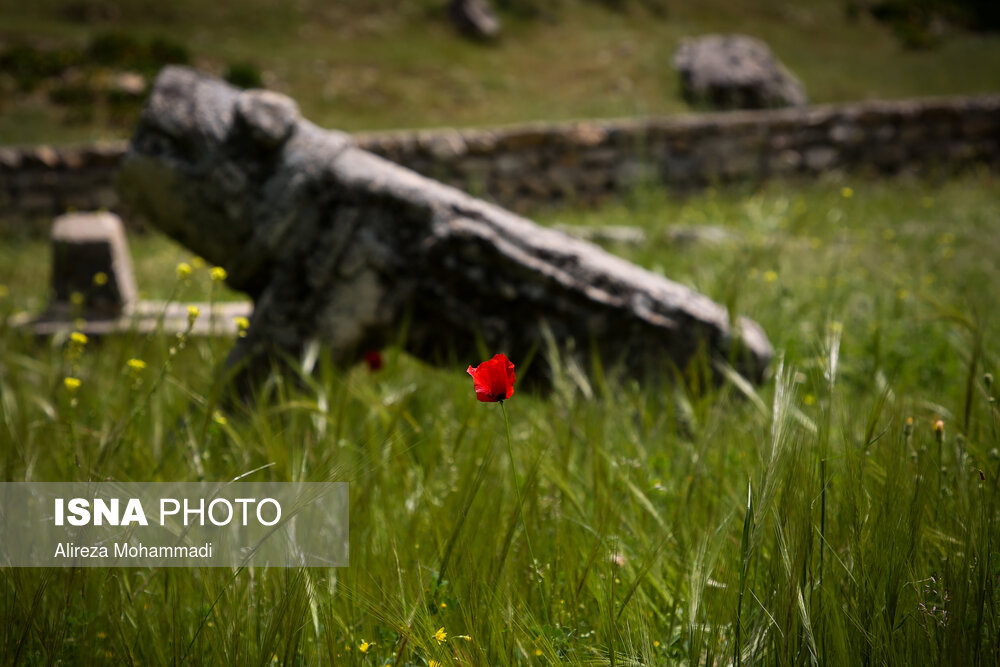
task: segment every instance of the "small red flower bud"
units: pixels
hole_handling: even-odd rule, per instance
[[[370,372],[374,372],[379,371],[383,366],[383,358],[379,351],[374,349],[364,352],[364,360]]]

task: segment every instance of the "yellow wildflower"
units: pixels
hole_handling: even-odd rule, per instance
[[[192,272],[192,268],[191,265],[185,262],[182,262],[177,265],[176,270],[176,274],[179,280],[184,280],[189,278]]]
[[[242,338],[246,337],[249,324],[248,318],[242,316],[238,316],[232,319],[237,328],[238,336]]]
[[[441,663],[437,660],[431,659],[428,664],[428,667],[442,667]]]
[[[764,280],[767,282],[776,282],[778,279],[778,273],[773,270],[767,270],[764,274]]]
[[[74,306],[78,307],[83,305],[85,301],[84,293],[79,292],[75,291],[70,294],[70,303]]]
[[[366,654],[371,646],[375,645],[374,641],[370,643],[363,640],[359,646],[359,650],[362,654]]]
[[[141,371],[145,369],[147,365],[143,360],[135,358],[130,358],[126,363],[131,370],[136,371]]]
[[[841,190],[841,194],[843,198],[848,199],[854,196],[854,190],[850,187],[843,187]]]
[[[217,266],[212,268],[210,272],[210,276],[213,282],[223,282],[227,277],[227,273],[225,269],[221,266]]]
[[[88,337],[80,331],[75,331],[71,333],[70,339],[72,343],[77,345],[82,346],[86,345],[88,341]]]
[[[74,377],[66,376],[63,381],[64,385],[68,392],[72,394],[76,392],[82,384],[80,379]]]
[[[200,315],[200,311],[198,307],[194,305],[190,305],[187,307],[188,319],[189,325],[193,325]]]
[[[205,260],[199,256],[195,256],[191,261],[192,266],[196,269],[202,269],[205,265]]]
[[[93,281],[94,285],[99,286],[103,286],[107,284],[109,279],[107,274],[104,272],[96,272],[93,277]]]
[[[220,411],[216,410],[213,414],[213,421],[222,426],[225,426],[227,423],[227,419]]]
[[[432,637],[434,639],[440,644],[447,641],[447,633],[443,627],[440,627],[435,633]]]

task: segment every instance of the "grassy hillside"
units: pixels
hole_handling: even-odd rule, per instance
[[[138,41],[165,40],[184,49],[194,65],[222,74],[233,65],[250,65],[260,71],[264,84],[295,96],[307,116],[325,126],[349,130],[508,123],[518,121],[676,112],[686,110],[670,60],[681,37],[714,31],[739,31],[762,37],[804,82],[813,101],[821,102],[996,91],[1000,65],[1000,36],[949,30],[933,50],[906,50],[890,29],[863,12],[850,14],[847,3],[836,0],[758,0],[752,3],[714,0],[692,3],[604,2],[573,0],[545,4],[544,16],[530,18],[521,12],[504,11],[504,37],[493,46],[461,40],[444,17],[444,0],[385,1],[213,2],[132,0],[41,0],[32,3],[0,0],[0,45],[29,44],[42,50],[74,49],[82,54],[99,37],[118,32]],[[78,100],[81,91],[55,82],[27,94],[0,77],[0,143],[56,142],[127,135],[139,102],[117,106],[100,98],[96,104],[53,104],[50,88],[61,88],[54,96]],[[648,8],[665,5],[663,13]]]
[[[998,271],[1000,190],[994,174],[974,173],[945,183],[828,181],[806,186],[772,185],[759,192],[707,192],[680,202],[650,191],[603,210],[550,213],[545,222],[576,225],[624,223],[642,227],[649,242],[613,250],[700,290],[763,323],[780,355],[765,386],[705,386],[694,368],[684,383],[668,387],[621,380],[612,367],[586,378],[564,359],[552,394],[517,392],[509,402],[515,463],[522,481],[527,532],[521,529],[500,411],[475,400],[465,358],[441,369],[425,366],[390,348],[383,370],[322,368],[313,379],[271,382],[257,404],[228,414],[218,412],[216,376],[230,341],[186,341],[179,351],[172,335],[89,341],[75,362],[63,338],[40,342],[0,324],[0,473],[6,479],[218,480],[256,469],[255,480],[335,479],[351,482],[351,567],[337,570],[207,569],[0,570],[0,661],[36,664],[611,664],[994,664],[1000,635],[996,582],[1000,541],[1000,414],[994,401],[998,363]],[[8,240],[0,252],[0,314],[21,310],[41,298],[46,249],[38,240]],[[135,239],[141,286],[161,298],[174,291],[173,264],[190,256],[153,236]],[[707,240],[680,243],[677,226],[716,229]],[[210,279],[200,268],[181,298],[202,298]],[[72,396],[62,382],[71,373],[83,382]],[[148,363],[138,374],[125,363],[134,356]],[[521,379],[533,372],[516,361]]]

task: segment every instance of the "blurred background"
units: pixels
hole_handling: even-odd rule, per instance
[[[802,83],[812,103],[995,91],[1000,77],[1000,3],[990,0],[783,0],[672,2],[668,0],[494,0],[456,9],[449,0],[254,0],[202,2],[197,0],[0,0],[0,144],[53,143],[127,137],[154,75],[166,63],[187,63],[246,87],[267,86],[296,98],[305,116],[322,125],[351,131],[442,126],[469,126],[527,121],[669,113],[689,110],[670,60],[684,37],[715,32],[737,32],[761,38]],[[476,25],[458,14],[464,9]]]

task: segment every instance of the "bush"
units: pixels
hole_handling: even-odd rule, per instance
[[[994,0],[881,0],[869,6],[869,10],[873,17],[891,26],[899,39],[907,48],[928,48],[935,45],[938,40],[931,28],[936,21],[943,21],[972,30],[985,31],[1000,29],[1000,4]],[[852,10],[852,3],[848,3],[848,15]]]
[[[260,71],[254,64],[243,62],[241,63],[230,63],[226,68],[224,74],[224,79],[228,82],[240,88],[262,88],[264,84]]]
[[[166,64],[187,64],[190,60],[189,53],[184,46],[168,38],[157,37],[148,42],[144,42],[127,33],[119,32],[98,33],[92,40],[86,52],[92,62],[99,65],[139,71],[148,73],[157,71]]]
[[[44,79],[59,75],[69,67],[78,63],[80,59],[79,55],[69,50],[61,50],[45,51],[26,44],[14,44],[0,55],[0,72],[5,72],[12,75],[22,90],[32,90]]]

